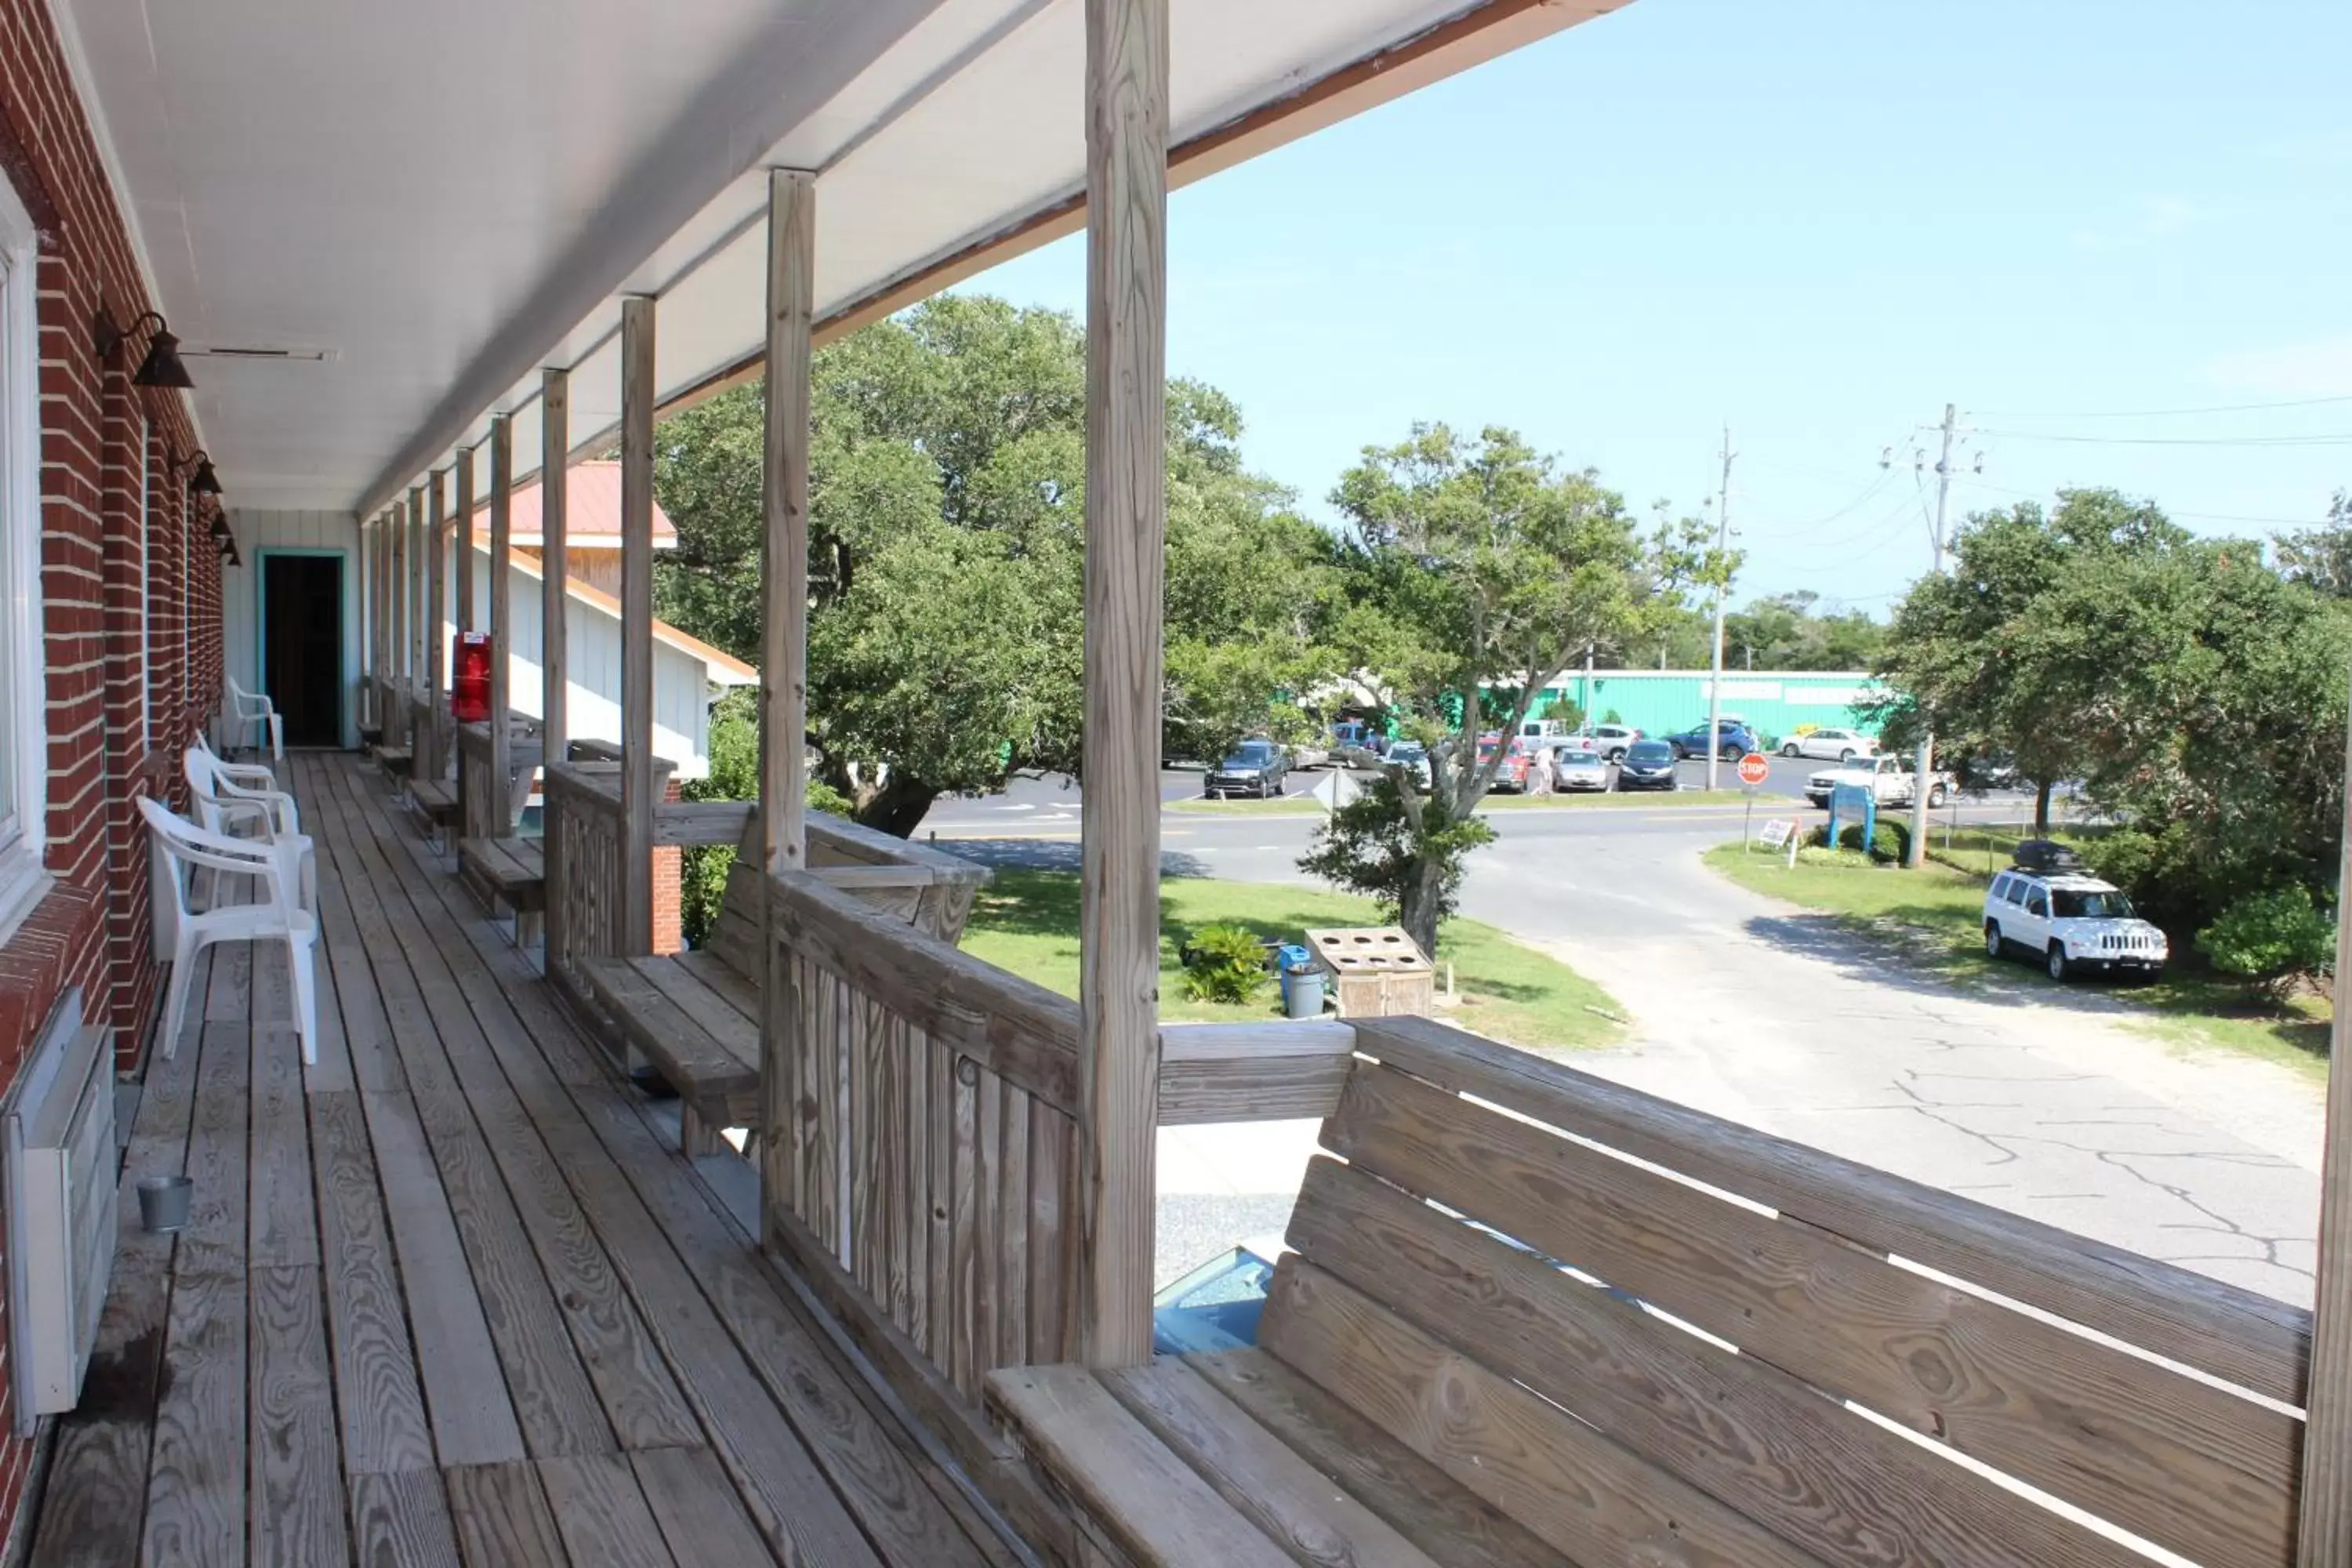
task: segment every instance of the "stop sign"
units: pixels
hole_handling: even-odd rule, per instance
[[[1769,775],[1769,761],[1762,752],[1751,752],[1743,755],[1738,765],[1738,777],[1743,784],[1752,787],[1759,786],[1768,782]]]

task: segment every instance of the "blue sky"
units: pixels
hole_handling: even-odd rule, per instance
[[[2352,486],[2352,101],[2340,79],[2352,49],[2352,3],[2146,0],[1635,0],[1624,9],[1177,194],[1171,201],[1171,370],[1217,384],[1241,402],[1249,464],[1295,488],[1313,514],[1362,445],[1401,439],[1414,418],[1510,426],[1619,489],[1639,510],[1663,496],[1685,511],[1711,500],[1723,423],[1735,447],[1732,521],[1750,560],[1736,597],[1801,588],[1882,612],[1928,563],[1928,535],[1909,454],[1952,400],[1968,425],[1953,515],[2074,484],[2107,484],[2155,499],[2200,531],[2259,533],[2322,517],[2331,490]],[[966,287],[1082,312],[1082,238],[1008,263]]]

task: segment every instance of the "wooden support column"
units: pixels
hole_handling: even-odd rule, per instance
[[[2340,921],[2334,991],[2335,1010],[2326,1095],[2315,1286],[2295,1563],[2298,1568],[2352,1568],[2352,921]],[[2347,795],[2337,908],[2352,887],[2352,795]],[[2352,782],[2352,725],[2347,725],[2346,778]]]
[[[542,445],[541,477],[542,532],[541,710],[542,760],[549,764],[564,760],[568,743],[568,584],[567,534],[569,418],[567,370],[548,368],[542,374],[541,417]]]
[[[622,302],[622,592],[621,795],[624,822],[621,930],[625,954],[650,954],[653,943],[651,853],[655,814],[653,754],[652,531],[656,302],[651,296],[627,296]]]
[[[1169,0],[1087,0],[1087,354],[1080,1106],[1084,1137],[1079,1335],[1083,1359],[1096,1369],[1146,1364],[1151,1358],[1158,1074],[1160,783],[1165,508],[1165,308]]]
[[[778,168],[770,172],[763,468],[763,609],[761,704],[761,795],[766,868],[772,874],[805,869],[805,785],[807,566],[812,387],[814,174]]]
[[[396,504],[386,512],[389,556],[387,635],[387,700],[392,710],[384,717],[387,743],[408,745],[408,713],[405,702],[408,678],[405,658],[407,644],[406,566],[407,547],[404,509]]]
[[[504,837],[512,827],[510,710],[513,622],[510,564],[512,454],[510,416],[501,413],[493,417],[490,434],[489,549],[490,563],[488,618],[493,650],[490,687],[490,781],[496,798],[498,837]]]
[[[761,699],[761,805],[764,868],[771,874],[806,869],[805,776],[808,490],[812,409],[814,175],[807,171],[770,170],[763,464],[762,646]],[[763,1215],[772,1216],[795,1205],[800,1166],[801,1081],[809,1042],[803,1037],[801,1004],[790,959],[769,936],[763,938],[763,1095],[770,1109],[761,1156]]]
[[[447,712],[448,648],[446,633],[448,575],[447,524],[443,470],[433,470],[428,476],[426,647],[426,694],[432,747],[431,772],[416,775],[441,779],[454,757],[454,737]]]
[[[381,731],[383,721],[377,688],[383,673],[382,592],[384,574],[382,559],[383,532],[381,517],[362,521],[361,527],[363,583],[362,613],[365,635],[363,639],[366,710],[370,725]]]
[[[409,608],[408,693],[412,698],[421,692],[425,674],[427,636],[425,619],[427,595],[425,589],[430,555],[425,524],[423,486],[409,489],[406,513],[410,552],[409,568]]]
[[[476,612],[476,579],[474,566],[474,516],[476,499],[474,487],[475,448],[462,448],[457,453],[454,525],[455,573],[457,583],[457,632],[462,634],[481,629]]]

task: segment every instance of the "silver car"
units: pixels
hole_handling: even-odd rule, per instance
[[[1571,742],[1557,745],[1550,750],[1549,760],[1553,788],[1563,793],[1576,791],[1608,791],[1611,782],[1609,763],[1601,753],[1583,744]]]

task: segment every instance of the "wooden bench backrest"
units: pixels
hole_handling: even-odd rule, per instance
[[[2291,1562],[2300,1418],[2273,1402],[2299,1403],[2309,1316],[2282,1303],[1696,1113],[1420,1018],[1359,1021],[1359,1060],[1323,1139],[1336,1155],[1310,1166],[1259,1337],[1267,1349],[1574,1556],[1647,1563],[1643,1542],[1674,1538],[1693,1563],[2138,1564],[2126,1533],[2214,1568],[2282,1568]]]
[[[826,814],[811,813],[808,819],[810,868],[897,866],[928,869],[937,879],[921,886],[857,888],[854,895],[951,944],[959,941],[980,886],[987,880],[987,869],[937,849],[897,838]],[[707,946],[737,972],[757,977],[764,967],[758,950],[762,896],[759,872],[761,825],[755,811],[745,826]]]

